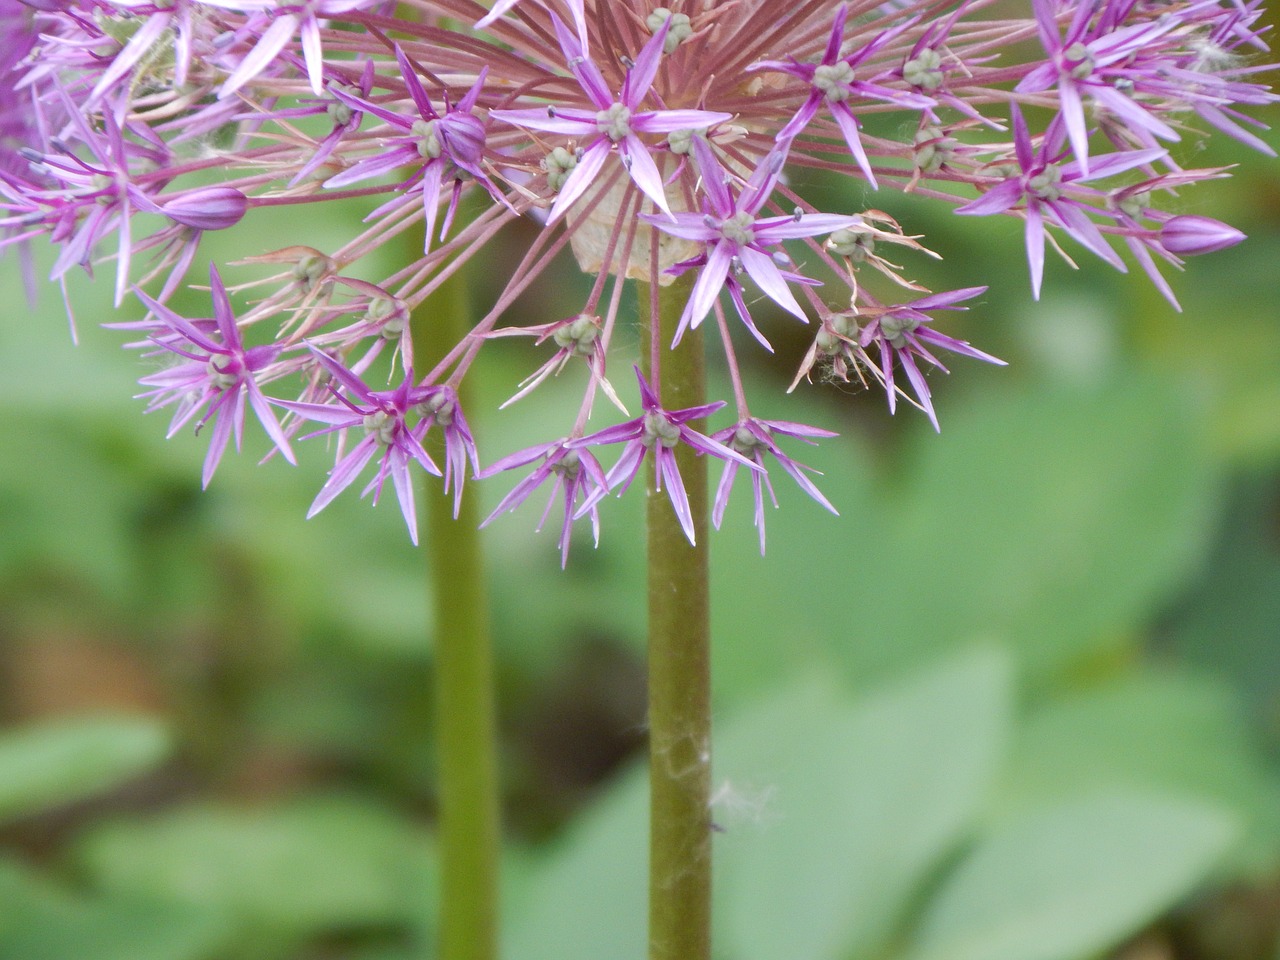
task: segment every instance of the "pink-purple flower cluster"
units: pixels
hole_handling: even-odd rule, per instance
[[[52,279],[112,260],[117,304],[133,291],[143,317],[121,325],[146,334],[137,344],[170,364],[141,380],[151,408],[174,406],[173,427],[210,422],[207,485],[231,437],[239,447],[247,406],[287,460],[294,441],[336,433],[336,462],[311,509],[317,512],[374,464],[365,492],[378,496],[389,478],[415,542],[414,473],[439,474],[459,498],[466,478],[532,467],[494,512],[512,509],[547,482],[563,510],[559,547],[567,557],[574,520],[588,516],[598,538],[601,502],[649,461],[691,540],[694,530],[673,451],[682,445],[725,464],[712,515],[718,526],[737,475],[750,475],[763,550],[765,497],[779,468],[824,508],[835,509],[778,443],[831,436],[820,427],[758,418],[748,408],[724,302],[766,350],[764,299],[816,331],[792,389],[813,373],[877,385],[939,423],[925,374],[948,353],[993,363],[1002,361],[936,329],[935,311],[964,310],[986,287],[932,292],[905,278],[883,251],[929,252],[889,217],[869,209],[817,209],[801,187],[815,171],[859,180],[867,190],[913,191],[968,216],[1009,216],[1022,220],[1033,294],[1040,296],[1046,247],[1075,244],[1119,270],[1135,262],[1176,308],[1174,293],[1159,268],[1239,242],[1240,231],[1206,215],[1181,212],[1185,189],[1227,171],[1181,167],[1171,146],[1216,133],[1271,154],[1247,110],[1277,99],[1256,77],[1270,68],[1258,0],[1034,0],[1024,17],[982,0],[664,0],[500,0],[487,11],[470,0],[0,0],[0,249],[45,237],[57,247]],[[532,446],[483,467],[456,392],[486,343],[519,333],[557,348],[537,356],[513,401],[563,373],[584,383],[579,411]],[[229,263],[212,267],[213,318],[185,319],[167,305],[175,290],[207,269],[196,262],[203,234],[351,196],[373,199],[336,250],[299,244],[251,259],[280,267],[264,297],[235,306]],[[653,351],[651,379],[640,376],[641,416],[630,418],[609,378],[626,280],[665,288],[685,273],[692,279],[674,342]],[[667,410],[656,387],[664,352],[713,315],[735,385],[731,425],[707,435],[690,426],[726,404]],[[429,297],[473,259],[497,285],[494,305],[434,369],[414,368],[409,325],[431,322]],[[571,255],[595,280],[576,314],[521,321],[524,291],[555,259]],[[523,217],[539,225],[525,255],[509,270],[493,260],[490,240]],[[600,392],[628,418],[614,427],[588,428]],[[421,441],[433,426],[444,435],[443,470]]]

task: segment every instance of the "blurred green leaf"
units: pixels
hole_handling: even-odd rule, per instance
[[[853,705],[827,681],[802,683],[727,725],[717,762],[717,775],[768,798],[759,824],[734,825],[720,843],[724,940],[739,958],[807,960],[869,956],[882,946],[925,876],[965,833],[981,806],[1004,752],[1011,712],[1011,679],[1008,659],[995,650],[981,650],[944,663]]]
[[[524,896],[506,926],[503,956],[512,960],[639,960],[647,956],[646,907],[648,837],[647,768],[642,765],[615,781],[601,800],[572,824],[542,862],[528,873]]]
[[[1244,827],[1232,858],[1234,868],[1265,875],[1273,869],[1280,851],[1280,789],[1266,761],[1250,742],[1249,729],[1234,693],[1222,684],[1193,675],[1140,672],[1041,708],[1021,727],[1000,798],[1005,810],[1018,811],[1111,788],[1141,788],[1167,790],[1171,795],[1208,801],[1232,812]]]
[[[945,881],[927,908],[908,956],[909,960],[1071,960],[1099,954],[1173,906],[1206,878],[1237,833],[1233,819],[1218,807],[1134,791],[1072,799],[996,827],[981,840]]]
[[[1204,562],[1184,601],[1172,613],[1167,631],[1172,649],[1184,660],[1229,679],[1244,694],[1254,719],[1262,725],[1273,747],[1280,742],[1280,644],[1275,643],[1280,629],[1280,543],[1275,522],[1280,514],[1280,487],[1274,474],[1258,472],[1238,479],[1214,549]]]
[[[0,960],[206,960],[225,942],[228,929],[224,919],[207,907],[128,899],[83,900],[10,861],[0,860]]]
[[[109,824],[94,829],[80,842],[79,859],[92,883],[102,891],[178,903],[201,904],[225,909],[242,929],[267,928],[304,933],[383,925],[422,925],[434,902],[429,843],[420,831],[375,804],[354,799],[314,797],[276,808],[248,810],[209,806],[187,807],[150,820]]]
[[[88,716],[39,723],[0,734],[0,821],[35,813],[47,808],[82,800],[120,785],[159,764],[172,749],[165,726],[142,717]]]
[[[851,634],[838,647],[855,678],[976,637],[997,637],[1015,644],[1032,680],[1042,682],[1122,641],[1188,573],[1205,548],[1217,502],[1216,473],[1206,452],[1205,427],[1174,382],[1133,372],[1127,380],[1096,389],[1066,388],[992,391],[946,414],[942,436],[922,438],[903,468],[899,507],[885,512],[884,528],[868,543],[868,558],[853,579],[863,615],[848,617]]]

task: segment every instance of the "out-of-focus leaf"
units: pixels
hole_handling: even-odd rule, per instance
[[[1016,646],[1033,681],[1042,681],[1120,641],[1187,573],[1204,548],[1216,504],[1215,473],[1206,455],[1202,425],[1174,383],[1135,373],[1127,381],[1099,389],[1062,388],[991,393],[946,415],[942,436],[924,438],[904,468],[899,509],[885,512],[886,525],[868,545],[867,561],[850,578],[849,636],[837,647],[857,677],[974,637],[1003,637]]]
[[[1143,672],[1039,709],[1020,729],[1000,800],[1005,811],[1022,811],[1058,800],[1116,787],[1162,789],[1179,796],[1208,800],[1232,812],[1244,827],[1230,862],[1233,868],[1261,873],[1273,870],[1280,847],[1280,790],[1263,757],[1251,745],[1248,727],[1232,691],[1221,684],[1193,675]]]
[[[207,907],[122,898],[83,900],[10,861],[0,861],[0,960],[200,960],[211,957],[227,941],[228,925],[216,910]]]
[[[613,783],[604,797],[589,811],[577,819],[543,862],[526,875],[525,895],[507,925],[502,956],[511,960],[642,960],[647,954],[646,911],[647,825],[647,769],[640,766]]]
[[[15,922],[0,934],[0,960],[198,960],[209,958],[227,941],[228,925],[225,920],[209,910],[196,905],[112,899],[82,904],[45,914],[30,914]]]
[[[1167,631],[1172,646],[1183,659],[1227,678],[1242,691],[1255,719],[1263,725],[1273,744],[1280,743],[1280,713],[1275,709],[1280,700],[1280,645],[1275,641],[1280,633],[1280,543],[1276,531],[1276,517],[1280,507],[1280,488],[1274,475],[1260,473],[1238,481],[1215,548],[1203,565],[1186,600],[1174,611]]]
[[[50,721],[0,733],[0,821],[80,800],[111,789],[154,767],[166,757],[172,744],[163,725],[143,717],[93,716]]]
[[[1006,744],[1011,706],[1009,660],[993,650],[982,650],[945,663],[852,705],[829,684],[802,683],[727,726],[716,774],[768,798],[757,824],[732,825],[721,843],[722,935],[735,956],[747,959],[830,960],[871,955],[883,945],[925,876],[967,830],[984,800]]]
[[[837,649],[849,642],[852,623],[871,612],[857,583],[862,574],[845,559],[831,564],[831,558],[876,557],[880,512],[887,509],[886,498],[873,484],[872,451],[851,435],[810,445],[783,437],[778,443],[791,458],[823,471],[813,481],[841,515],[835,517],[809,498],[775,463],[769,472],[780,504],[776,510],[765,494],[767,552],[762,558],[755,526],[751,477],[739,469],[721,529],[711,535],[714,690],[717,703],[732,707],[775,689],[780,677],[794,676],[825,662],[837,669],[844,655]],[[831,410],[797,394],[776,407],[780,418],[830,427]],[[713,491],[720,480],[721,464],[713,461],[710,472]]]
[[[93,830],[81,841],[79,859],[92,883],[105,892],[181,903],[210,905],[224,909],[242,929],[268,928],[305,933],[373,926],[420,925],[432,902],[431,857],[427,839],[416,829],[374,804],[353,799],[310,798],[279,809],[242,810],[208,806],[187,807],[153,820],[109,824]]]
[[[1173,906],[1206,878],[1237,834],[1234,819],[1218,807],[1137,791],[1118,791],[1110,794],[1073,799],[1000,825],[985,835],[946,880],[928,906],[907,956],[910,960],[1065,960],[1098,955]]]

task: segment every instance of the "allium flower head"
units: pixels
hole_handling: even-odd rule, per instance
[[[1019,219],[1033,294],[1041,293],[1046,246],[1063,252],[1065,236],[1121,271],[1134,262],[1175,307],[1173,289],[1160,268],[1240,242],[1242,234],[1190,195],[1231,170],[1182,168],[1195,140],[1220,134],[1273,154],[1250,110],[1274,102],[1260,0],[1035,0],[1024,10],[973,0],[805,0],[498,0],[489,9],[453,0],[354,0],[0,0],[0,249],[48,239],[56,278],[110,263],[119,299],[137,286],[146,318],[125,324],[176,366],[143,379],[153,406],[177,405],[176,423],[214,421],[205,482],[249,405],[284,458],[304,418],[338,437],[338,459],[312,510],[321,509],[373,461],[375,499],[389,478],[414,537],[413,475],[438,473],[458,504],[467,478],[529,468],[497,512],[514,507],[547,482],[563,513],[559,543],[564,560],[574,517],[604,523],[604,494],[627,489],[647,459],[690,540],[695,529],[673,450],[687,448],[725,463],[714,515],[718,523],[739,466],[751,472],[761,544],[768,473],[777,464],[823,507],[832,508],[783,446],[826,436],[824,429],[753,417],[723,292],[760,348],[779,314],[817,325],[791,389],[815,372],[885,390],[891,411],[902,397],[939,423],[926,375],[949,352],[996,364],[996,358],[946,332],[946,317],[985,290],[981,276],[950,292],[920,284],[919,258],[965,252],[938,248],[911,223],[861,206],[871,190],[905,192],[965,215]],[[541,390],[553,377],[582,386],[581,402],[522,449],[484,468],[458,393],[494,340],[522,335],[532,349],[512,401]],[[675,411],[661,405],[666,351],[699,349],[706,338],[725,359],[734,408],[704,434],[689,423],[719,413],[725,401],[702,397]],[[425,375],[414,365],[413,332],[446,310],[438,291],[468,274],[486,285],[485,312]],[[165,306],[185,281],[207,231],[231,234],[247,252],[211,275],[215,317],[189,321]],[[608,372],[634,363],[633,337],[618,335],[635,302],[642,331],[679,312],[669,343],[650,343],[639,418],[626,414]],[[529,297],[552,264],[570,257],[591,277],[579,298],[550,315]],[[304,207],[338,201],[362,205],[359,215],[330,218],[345,234],[307,233]],[[282,249],[260,251],[254,225],[272,220],[301,234]],[[603,392],[624,422],[589,426]],[[429,430],[440,430],[440,468],[422,445]],[[266,404],[291,411],[282,428]]]

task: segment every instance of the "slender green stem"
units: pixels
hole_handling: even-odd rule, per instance
[[[651,815],[649,912],[651,960],[709,960],[711,954],[710,665],[707,459],[681,444],[675,452],[692,511],[697,547],[688,542],[665,491],[658,493],[651,469],[648,494],[649,636],[648,666]],[[687,331],[677,351],[666,351],[691,288],[692,273],[666,288],[640,287],[641,310],[655,300],[659,309],[649,336],[657,337],[661,355],[657,389],[665,409],[680,409],[705,402],[704,346],[701,331]],[[692,421],[689,426],[702,432],[702,421]]]
[[[435,617],[436,729],[437,740],[441,877],[440,927],[437,957],[441,960],[495,960],[498,952],[498,880],[500,839],[493,666],[485,576],[475,496],[464,496],[459,514],[453,518],[453,495],[444,493],[438,478],[427,478],[427,536]],[[425,368],[452,348],[468,332],[470,316],[463,278],[459,275],[447,282],[414,314],[413,327],[416,361]],[[436,435],[434,457],[442,451],[441,438]],[[467,398],[460,388],[460,402],[466,410]]]

